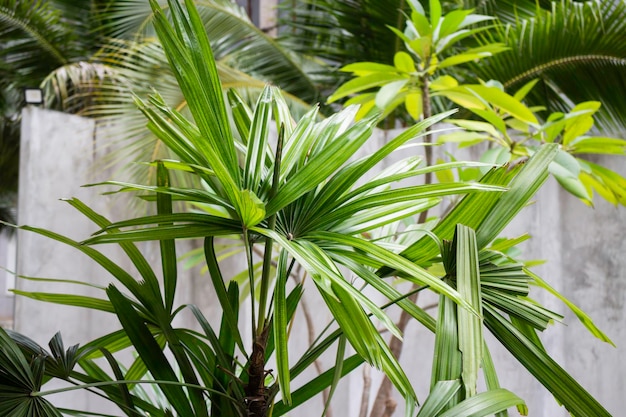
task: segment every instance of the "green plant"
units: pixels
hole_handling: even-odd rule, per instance
[[[494,56],[507,50],[504,44],[483,42],[480,46],[458,51],[458,41],[483,33],[487,27],[473,27],[477,23],[489,21],[491,17],[472,14],[472,10],[456,10],[443,15],[439,0],[430,0],[430,17],[418,2],[410,2],[412,12],[404,32],[390,28],[404,43],[408,52],[400,51],[395,54],[393,66],[372,62],[360,62],[347,65],[341,69],[356,76],[341,86],[329,98],[330,102],[350,96],[345,105],[361,103],[359,117],[380,110],[385,117],[402,105],[410,117],[416,120],[431,115],[432,100],[447,99],[482,121],[450,118],[446,121],[464,129],[458,132],[442,135],[438,142],[454,142],[467,147],[488,141],[489,147],[481,159],[486,162],[505,163],[531,155],[538,143],[560,143],[560,152],[549,170],[564,188],[588,204],[592,204],[594,191],[615,205],[625,203],[626,179],[614,172],[584,159],[580,155],[598,154],[625,155],[626,141],[620,138],[593,136],[595,115],[601,107],[601,102],[590,101],[577,104],[568,113],[556,112],[540,117],[545,108],[540,106],[528,107],[522,102],[533,90],[539,79],[530,80],[511,95],[506,92],[503,85],[497,79],[473,84],[462,84],[450,74],[450,68]],[[432,164],[432,151],[426,147],[426,160]]]
[[[166,105],[158,94],[137,102],[152,130],[179,158],[153,161],[157,173],[155,185],[109,182],[124,191],[150,191],[146,199],[155,202],[157,214],[112,223],[75,198],[66,201],[101,228],[95,235],[82,242],[31,226],[20,227],[74,247],[104,267],[115,280],[96,297],[48,293],[21,295],[113,313],[120,321],[121,329],[84,345],[65,349],[59,335],[52,339],[49,352],[22,335],[0,331],[0,414],[16,416],[80,414],[81,410],[57,410],[46,397],[55,392],[87,388],[110,400],[126,416],[248,416],[284,415],[327,387],[333,391],[340,378],[365,362],[382,369],[407,400],[406,416],[413,415],[417,400],[412,386],[374,324],[380,324],[393,334],[402,337],[385,309],[396,305],[437,336],[431,392],[417,415],[436,416],[505,414],[512,405],[524,410],[522,399],[500,387],[482,333],[486,328],[576,416],[605,416],[609,414],[542,349],[536,334],[560,316],[527,299],[529,284],[544,282],[503,252],[519,240],[492,243],[541,186],[558,151],[556,144],[540,146],[524,166],[489,166],[489,171],[476,182],[412,185],[399,182],[430,172],[471,165],[457,162],[424,167],[412,156],[364,183],[363,178],[387,156],[425,133],[427,127],[451,115],[439,114],[412,126],[371,154],[352,161],[353,154],[369,139],[379,117],[375,116],[352,123],[358,108],[351,107],[318,122],[315,108],[296,123],[278,89],[266,86],[253,111],[232,91],[225,101],[208,39],[191,0],[181,3],[171,0],[172,25],[154,0],[156,30],[190,108],[194,123]],[[175,239],[203,238],[205,262],[222,311],[219,329],[213,327],[197,307],[174,305],[178,285]],[[298,359],[288,349],[288,324],[302,295],[302,285],[292,285],[289,279],[296,263],[306,270],[336,322]],[[225,278],[215,253],[216,238],[235,235],[244,247],[251,298],[250,335],[243,334],[238,326],[241,313],[238,284]],[[374,237],[377,230],[409,218],[437,204],[442,196],[464,194],[460,203],[425,234],[409,228],[402,233],[412,237],[392,252],[385,243],[394,236]],[[392,275],[418,285],[417,291],[433,291],[440,295],[440,312],[437,321],[390,284]],[[321,355],[336,345],[336,365],[291,391],[291,383]],[[118,243],[133,263],[142,280],[134,277],[95,248],[104,243]],[[141,241],[159,241],[161,269],[152,267],[135,244]],[[202,187],[188,189],[170,184],[170,171],[181,171],[200,180]],[[185,308],[193,312],[201,331],[173,327],[172,320]],[[351,280],[352,275],[389,300],[378,306]],[[146,384],[157,386],[166,403],[146,399],[139,387]],[[138,356],[126,369],[115,356],[131,346]],[[51,378],[69,381],[74,387],[45,391],[44,386]],[[171,204],[177,199],[191,203],[196,210],[176,212]],[[481,365],[488,386],[486,392],[477,393],[476,384]],[[272,355],[277,363],[275,375],[269,374],[266,363]],[[585,323],[598,337],[607,338],[580,312]],[[263,259],[256,274],[254,250],[260,247]],[[444,267],[441,276],[428,268],[435,264]],[[347,344],[357,353],[348,355]]]
[[[567,112],[573,103],[597,100],[604,104],[597,114],[597,125],[604,134],[618,134],[624,130],[623,116],[626,112],[624,94],[615,94],[615,88],[624,84],[624,43],[619,40],[624,38],[626,6],[621,0],[609,0],[600,2],[567,0],[465,0],[461,1],[440,1],[443,13],[448,14],[460,9],[475,9],[475,13],[493,17],[494,29],[461,43],[468,47],[489,43],[503,43],[510,49],[489,59],[452,68],[454,77],[465,82],[477,79],[498,80],[509,90],[515,90],[534,79],[541,80],[528,98],[530,106],[546,106],[549,112]],[[285,26],[283,43],[304,54],[320,57],[331,64],[333,71],[329,71],[331,91],[347,80],[346,74],[335,70],[351,63],[369,61],[390,65],[394,63],[394,54],[402,49],[402,42],[387,27],[401,28],[406,16],[411,14],[411,1],[391,0],[353,0],[340,3],[330,0],[282,0],[285,8],[282,21]],[[430,9],[430,1],[419,1],[427,15]]]

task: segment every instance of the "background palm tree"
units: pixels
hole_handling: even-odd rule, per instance
[[[19,164],[20,111],[24,104],[22,89],[26,87],[37,87],[51,71],[67,63],[83,60],[95,52],[97,46],[107,34],[95,28],[100,28],[94,11],[98,9],[98,1],[75,2],[70,0],[29,1],[9,0],[0,0],[0,212],[0,220],[14,221],[14,208],[16,203],[17,179]]]
[[[10,214],[15,206],[19,160],[19,129],[21,109],[24,105],[22,89],[27,86],[43,87],[46,107],[73,113],[80,113],[106,120],[124,115],[122,122],[118,124],[133,141],[123,153],[125,159],[132,153],[159,155],[164,149],[144,128],[144,123],[131,95],[130,90],[144,97],[157,85],[169,105],[184,110],[186,103],[176,85],[164,55],[156,39],[152,23],[153,15],[147,0],[96,0],[77,2],[70,0],[39,0],[35,2],[15,0],[0,0],[0,107],[2,118],[0,125],[0,172],[0,215],[2,220],[11,222],[15,220]],[[226,86],[258,93],[266,82],[271,82],[285,89],[292,105],[297,107],[306,102],[314,102],[320,98],[315,80],[319,65],[283,47],[254,25],[243,8],[229,0],[197,1],[200,13],[214,48]],[[146,174],[145,168],[137,173]]]

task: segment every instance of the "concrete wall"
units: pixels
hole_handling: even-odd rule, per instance
[[[563,191],[551,180],[539,193],[536,204],[527,208],[506,232],[511,237],[528,231],[535,237],[523,247],[526,258],[549,259],[547,264],[537,268],[537,272],[592,316],[595,322],[612,337],[618,348],[601,343],[588,334],[571,314],[566,314],[566,325],[555,325],[547,331],[544,341],[550,353],[615,415],[619,415],[626,395],[626,364],[621,358],[625,357],[626,330],[620,324],[625,311],[626,259],[623,255],[626,244],[622,236],[626,222],[626,212],[599,200],[595,209],[590,209]],[[126,217],[126,203],[109,196],[100,196],[101,189],[81,188],[82,184],[107,179],[109,172],[93,172],[93,165],[98,156],[101,142],[92,121],[69,115],[28,107],[23,114],[22,165],[20,177],[19,223],[51,229],[79,240],[84,239],[97,228],[58,198],[77,196],[113,220]],[[44,344],[60,329],[67,344],[85,342],[118,326],[117,320],[109,315],[33,301],[22,297],[16,297],[15,329]],[[106,285],[112,280],[103,270],[77,251],[33,234],[19,231],[17,273],[29,276],[76,279],[98,285]],[[527,399],[531,416],[562,417],[567,415],[538,383],[502,349],[493,348],[493,355],[501,375],[501,384]],[[401,362],[409,369],[419,397],[423,400],[427,394],[431,367],[433,335],[418,326],[408,326]],[[206,276],[193,270],[183,273],[178,301],[197,304],[216,322],[219,314]],[[361,368],[341,383],[333,404],[333,417],[357,417],[360,408],[363,380]],[[306,288],[306,298],[316,331],[320,331],[330,317],[313,288]],[[308,328],[303,311],[298,311],[291,339],[292,348],[301,352],[307,346]],[[30,291],[75,291],[77,287],[18,280],[18,289]],[[321,399],[317,398],[291,416],[320,416],[323,408]],[[65,399],[77,407],[89,406],[98,410],[98,402],[87,396],[72,395]],[[538,299],[558,312],[567,313],[566,307],[552,297],[540,295]],[[148,244],[144,248],[151,263],[158,266],[158,250]],[[98,247],[130,269],[128,262],[111,248]],[[372,372],[372,400],[381,377],[379,373]],[[622,163],[602,161],[625,175],[626,169]],[[423,306],[434,303],[437,297],[425,295],[418,301]],[[240,270],[240,261],[231,258],[229,269]],[[333,353],[322,360],[324,366],[330,366],[335,358]],[[97,296],[101,294],[97,289],[85,288],[85,294]],[[188,241],[182,244],[181,253],[191,247]],[[187,315],[182,324],[194,325]],[[403,415],[401,399],[396,414]],[[305,379],[301,377],[294,381],[295,387]],[[381,133],[379,141],[386,140]]]
[[[124,197],[100,195],[107,190],[100,187],[85,188],[81,185],[110,179],[110,171],[94,168],[105,144],[103,138],[98,136],[95,121],[77,116],[29,107],[23,110],[20,177],[18,209],[18,223],[48,229],[78,241],[84,240],[100,228],[60,199],[72,197],[79,198],[99,213],[114,221],[128,217],[128,199]],[[74,248],[27,231],[19,230],[17,236],[17,275],[29,277],[65,279],[80,281],[101,288],[18,279],[16,285],[17,290],[37,292],[72,293],[101,298],[107,298],[102,289],[115,280],[102,267]],[[116,317],[108,313],[42,302],[23,297],[16,297],[14,329],[45,347],[57,331],[61,332],[66,347],[77,343],[82,344],[120,328]],[[57,404],[95,411],[107,411],[111,406],[86,392],[59,395]],[[139,277],[133,265],[118,247],[113,245],[101,245],[96,248],[132,274]],[[186,281],[193,282],[192,274],[195,270],[180,272],[181,290],[179,296],[188,302],[194,302],[194,284],[184,285]],[[144,255],[158,273],[160,266],[158,244],[147,243],[141,246]],[[180,252],[188,251],[191,247],[181,242]],[[212,297],[202,299],[208,304],[212,304]],[[128,354],[129,365],[132,357]]]
[[[14,277],[13,273],[15,269],[15,234],[8,231],[0,232],[0,327],[7,328],[13,328],[14,295],[8,290],[14,287]]]

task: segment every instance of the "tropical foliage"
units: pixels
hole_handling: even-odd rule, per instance
[[[439,142],[456,142],[463,146],[469,146],[488,141],[491,147],[480,160],[503,163],[531,155],[536,143],[561,143],[561,149],[557,158],[551,166],[550,171],[564,188],[588,204],[592,204],[593,191],[615,205],[625,203],[626,180],[618,174],[587,160],[571,155],[592,154],[625,155],[626,141],[618,138],[592,136],[594,117],[600,111],[601,103],[594,101],[580,103],[567,113],[555,112],[545,116],[546,122],[541,124],[539,114],[545,111],[545,107],[529,107],[521,101],[527,101],[540,79],[531,80],[511,95],[507,94],[503,84],[494,79],[478,84],[460,84],[458,79],[449,74],[459,65],[477,61],[487,57],[496,58],[507,52],[503,43],[484,43],[480,46],[459,51],[457,43],[471,36],[485,33],[485,27],[473,28],[469,25],[491,20],[488,16],[472,14],[470,10],[456,10],[443,15],[439,0],[432,0],[430,4],[430,16],[426,15],[424,8],[418,3],[411,3],[411,17],[404,32],[391,28],[410,52],[399,51],[394,55],[394,66],[373,62],[354,63],[343,67],[342,71],[351,73],[356,77],[341,86],[329,98],[329,102],[351,96],[345,104],[362,104],[359,117],[375,111],[382,111],[385,117],[402,104],[406,113],[416,120],[430,115],[431,100],[447,99],[482,121],[458,119],[448,121],[466,130],[440,136]],[[456,53],[447,56],[448,50],[456,48]]]
[[[558,111],[564,112],[571,108],[573,103],[595,100],[602,102],[603,106],[596,116],[599,129],[614,135],[624,131],[626,107],[622,94],[614,94],[615,88],[624,89],[624,47],[626,5],[620,0],[579,2],[574,0],[548,1],[523,0],[485,1],[464,0],[460,1],[441,1],[442,12],[473,9],[475,13],[496,17],[490,24],[495,27],[477,38],[468,38],[467,45],[473,47],[488,44],[503,43],[510,49],[490,59],[459,67],[452,75],[464,82],[499,80],[510,94],[533,79],[540,79],[539,84],[528,98],[531,106],[547,106],[548,114]],[[341,2],[341,6],[330,0],[284,0],[283,24],[290,28],[284,31],[284,42],[306,54],[313,54],[327,60],[335,69],[357,62],[369,61],[393,66],[395,54],[404,49],[400,39],[385,27],[401,29],[407,15],[411,15],[411,5],[421,7],[429,14],[430,1],[378,1],[360,0]],[[345,74],[335,72],[329,93],[348,79]]]
[[[184,109],[185,103],[170,71],[160,46],[154,36],[152,9],[146,0],[101,1],[41,0],[34,1],[1,0],[0,7],[0,82],[2,121],[0,144],[2,151],[2,171],[8,173],[0,184],[3,213],[13,210],[18,176],[9,173],[18,171],[20,110],[24,105],[22,88],[39,86],[44,90],[45,107],[70,112],[80,112],[105,120],[102,125],[112,118],[125,125],[123,136],[117,131],[111,132],[111,138],[130,138],[133,142],[118,159],[146,159],[152,154],[160,155],[158,142],[144,129],[142,115],[136,110],[130,90],[143,97],[150,93],[153,85],[161,85],[160,92],[170,105]],[[312,104],[319,98],[313,79],[318,65],[281,47],[270,37],[253,25],[243,8],[228,0],[196,1],[219,63],[221,75],[228,86],[251,91],[255,98],[262,89],[265,81],[273,82],[291,93],[285,97],[296,106],[302,106],[303,100]],[[146,179],[146,171],[142,170],[136,175]],[[253,60],[249,51],[258,52]],[[99,105],[98,110],[88,111],[95,105]]]
[[[154,154],[166,157],[156,138],[142,128],[141,115],[135,111],[130,90],[144,98],[150,93],[151,85],[164,85],[160,90],[167,104],[184,110],[185,103],[174,83],[159,45],[155,44],[152,12],[145,0],[85,1],[52,0],[31,2],[4,0],[0,3],[1,82],[3,117],[3,156],[3,171],[17,171],[18,159],[15,155],[19,140],[19,109],[23,106],[20,87],[41,84],[45,91],[47,106],[73,112],[97,105],[90,114],[102,119],[116,118],[117,125],[125,125],[124,131],[111,132],[111,137],[129,139],[128,146],[116,160],[145,159]],[[474,8],[476,13],[497,17],[494,29],[468,41],[468,45],[504,43],[511,49],[478,65],[464,64],[453,74],[462,83],[474,83],[477,78],[499,80],[510,94],[534,78],[541,80],[527,97],[529,106],[544,105],[548,111],[539,117],[544,120],[553,112],[568,112],[574,103],[596,100],[604,103],[596,114],[596,126],[608,135],[617,135],[624,130],[625,95],[614,93],[616,86],[624,86],[623,72],[624,58],[623,43],[625,5],[619,0],[603,2],[549,1],[465,1],[442,1],[443,12]],[[295,106],[322,101],[348,78],[336,68],[355,62],[369,61],[392,65],[395,54],[403,49],[402,42],[387,27],[401,28],[413,2],[360,0],[341,2],[321,0],[284,0],[279,40],[275,40],[254,26],[242,8],[228,0],[209,0],[196,2],[226,83],[253,94],[248,102],[253,103],[266,80],[290,93],[284,97]],[[15,201],[15,175],[2,183],[3,201]],[[149,179],[153,173],[133,164],[134,178]],[[438,111],[450,105],[434,100]],[[430,5],[424,2],[423,7],[428,12]]]
[[[18,417],[80,415],[82,410],[58,410],[47,396],[60,392],[86,388],[112,401],[123,415],[182,416],[282,416],[328,387],[332,393],[341,378],[365,362],[382,370],[406,399],[406,416],[413,416],[417,401],[413,387],[378,330],[379,325],[398,337],[403,337],[385,309],[395,305],[436,335],[430,394],[421,407],[418,416],[507,415],[506,409],[515,406],[525,413],[524,400],[500,387],[483,333],[489,331],[575,416],[609,416],[608,412],[548,355],[536,334],[561,317],[528,297],[531,283],[555,291],[506,252],[522,239],[495,240],[503,229],[529,201],[549,175],[549,167],[560,155],[556,142],[536,146],[525,164],[502,165],[454,162],[425,166],[413,155],[363,181],[388,156],[427,134],[429,126],[451,116],[451,112],[430,117],[408,128],[379,149],[358,159],[351,158],[370,137],[380,115],[354,121],[359,107],[349,107],[320,121],[315,107],[296,121],[278,88],[264,86],[253,108],[232,90],[225,99],[217,65],[200,14],[191,0],[181,3],[171,0],[165,9],[152,0],[155,29],[187,105],[190,117],[167,104],[158,93],[135,100],[153,134],[170,149],[175,158],[151,160],[157,172],[154,184],[107,182],[123,191],[149,191],[145,199],[155,204],[157,213],[113,223],[75,198],[66,201],[101,229],[83,242],[31,226],[20,227],[76,248],[102,266],[114,281],[96,297],[49,293],[20,293],[29,297],[112,313],[120,321],[121,329],[83,345],[66,348],[56,335],[46,350],[23,335],[0,331],[0,414]],[[197,307],[174,303],[179,284],[175,239],[203,238],[204,257],[222,312],[219,328],[212,325]],[[303,288],[289,279],[297,264],[307,271],[335,323],[299,358],[289,349],[289,324],[301,299]],[[216,253],[216,238],[236,236],[244,249],[251,314],[243,317],[237,281],[225,277]],[[460,202],[430,230],[396,226],[440,202],[441,196],[462,195]],[[487,171],[476,181],[415,185],[404,181],[424,174],[471,166]],[[394,286],[392,276],[417,286],[416,291],[434,291],[440,298],[438,318],[434,319]],[[290,384],[322,354],[336,347],[336,365],[292,390]],[[96,248],[102,244],[118,244],[134,264],[140,281]],[[142,241],[159,241],[161,267],[152,267],[135,244]],[[173,327],[173,319],[183,310],[191,310],[201,331]],[[177,186],[169,180],[173,171],[196,178],[196,187]],[[611,342],[586,316],[570,303],[589,330],[603,341]],[[163,400],[151,401],[140,389],[147,384],[157,387]],[[136,359],[125,367],[117,355],[129,347],[137,353]],[[46,391],[45,384],[52,379],[68,380],[72,387]],[[362,293],[367,286],[388,301],[380,306]],[[173,201],[187,201],[194,210],[174,210]],[[488,386],[478,393],[477,382],[481,371]],[[266,368],[271,357],[276,361],[275,375]],[[240,319],[248,324],[252,335],[242,333]],[[259,265],[255,252],[263,253]]]

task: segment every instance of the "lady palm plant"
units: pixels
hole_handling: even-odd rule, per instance
[[[429,126],[450,115],[446,112],[416,124],[371,154],[356,159],[352,156],[370,138],[377,116],[352,123],[358,108],[349,108],[318,122],[315,108],[295,123],[278,89],[265,87],[253,110],[233,92],[225,100],[213,55],[199,15],[190,0],[183,6],[175,0],[168,2],[173,24],[154,0],[155,28],[193,116],[193,122],[165,104],[158,94],[137,102],[152,132],[172,150],[177,159],[155,160],[156,185],[108,182],[124,191],[149,191],[143,198],[156,203],[156,214],[112,223],[75,198],[66,201],[101,228],[83,243],[50,231],[23,225],[22,229],[47,236],[90,256],[115,278],[99,297],[44,293],[22,295],[112,313],[120,320],[121,329],[83,345],[65,349],[59,335],[52,339],[49,352],[22,335],[0,331],[0,415],[21,416],[81,415],[81,410],[59,410],[45,397],[61,391],[87,389],[111,401],[126,416],[283,416],[329,386],[333,392],[340,378],[365,362],[383,370],[406,399],[406,416],[413,416],[417,400],[412,384],[376,328],[378,324],[400,338],[400,332],[384,310],[396,305],[437,336],[430,393],[418,416],[503,415],[512,405],[524,410],[523,399],[500,387],[482,332],[487,328],[575,416],[608,416],[607,412],[543,350],[536,334],[560,316],[527,299],[529,284],[540,283],[553,292],[546,283],[503,253],[518,241],[491,243],[546,180],[549,166],[559,150],[553,143],[540,147],[525,165],[494,167],[478,182],[412,185],[399,182],[432,171],[461,167],[465,162],[423,167],[413,156],[365,181],[365,176],[392,152],[405,148]],[[196,306],[176,305],[177,277],[176,239],[202,238],[206,265],[222,312],[220,326],[216,329]],[[336,323],[297,359],[289,348],[289,326],[304,288],[289,281],[296,264],[306,270]],[[389,237],[372,238],[379,228],[410,218],[452,194],[466,195],[459,204],[432,229],[404,243],[388,244]],[[216,255],[216,238],[237,235],[244,249],[248,284],[251,292],[249,315],[244,318],[237,283],[226,278]],[[417,285],[417,291],[433,291],[441,296],[440,316],[435,320],[389,282],[392,275]],[[320,356],[336,345],[336,365],[292,391],[291,383]],[[133,275],[97,250],[97,244],[117,243],[136,267]],[[140,241],[159,241],[161,267],[155,269],[137,248]],[[187,188],[171,185],[170,174],[176,170],[199,179],[201,187]],[[173,320],[182,310],[191,310],[200,330],[174,327]],[[362,293],[359,281],[389,301],[381,306]],[[164,402],[146,397],[139,388],[147,383],[157,387]],[[53,378],[68,381],[73,387],[46,391],[43,385]],[[126,368],[118,354],[131,346],[138,357]],[[194,211],[174,211],[173,201],[189,201]],[[479,393],[476,387],[481,366],[488,389]],[[580,311],[580,316],[595,334],[607,340]],[[254,253],[259,247],[263,257],[258,273]],[[434,264],[444,265],[442,276],[427,269]],[[249,324],[249,335],[239,329],[241,319]],[[276,361],[275,373],[268,370],[270,357]]]

